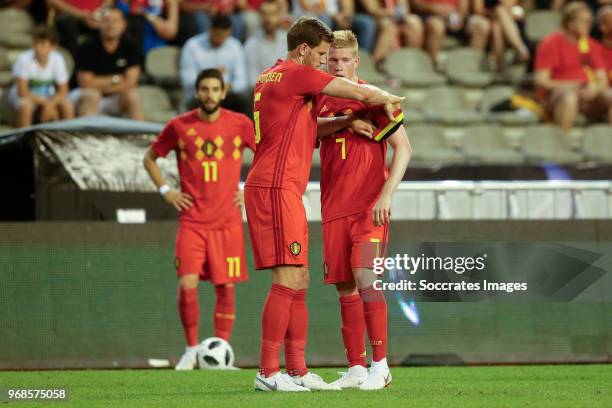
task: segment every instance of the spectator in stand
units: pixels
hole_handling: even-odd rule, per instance
[[[125,115],[132,119],[143,120],[143,108],[137,90],[141,69],[141,49],[136,42],[124,35],[126,28],[125,18],[120,9],[114,7],[107,10],[101,21],[99,35],[84,43],[79,47],[76,60],[77,76],[79,88],[72,91],[70,95],[72,101],[77,105],[79,116],[92,115],[102,113],[118,116]]]
[[[264,2],[271,1],[269,0],[247,0],[247,8],[242,13],[245,24],[245,38],[249,38],[259,31],[262,27],[263,22],[259,13]],[[280,11],[280,27],[286,28],[291,24],[291,18],[288,9],[288,0],[271,0],[278,4]]]
[[[185,25],[182,30],[188,38],[207,32],[211,25],[213,16],[220,14],[226,15],[230,17],[232,28],[232,35],[241,42],[245,40],[245,22],[241,12],[247,8],[247,0],[183,0],[181,3],[181,25]],[[193,83],[189,86],[193,89]]]
[[[427,50],[431,56],[434,63],[437,63],[437,57],[447,33],[456,37],[462,40],[467,40],[470,46],[478,49],[485,50],[491,31],[491,23],[487,18],[481,15],[469,15],[470,4],[468,0],[414,0],[414,8],[416,12],[421,14],[425,22],[426,38],[425,42]]]
[[[104,8],[112,4],[112,0],[48,0],[48,6],[50,10],[54,10],[56,14],[55,21],[55,25],[60,37],[60,45],[71,53],[75,57],[77,49],[79,36],[83,34],[97,34],[102,16]]]
[[[116,5],[125,14],[128,23],[127,34],[133,38],[136,42],[142,46],[143,55],[147,54],[149,50],[166,45],[169,41],[174,40],[178,32],[179,18],[179,0],[117,0]]]
[[[40,122],[47,122],[62,119],[72,119],[74,115],[74,109],[68,98],[68,83],[69,75],[64,58],[56,49],[59,37],[55,31],[42,25],[33,31],[33,47],[22,54],[18,57],[13,67],[13,75],[15,79],[15,83],[10,90],[9,97],[17,115],[17,127],[29,127],[33,122],[35,115],[38,114]]]
[[[589,37],[592,24],[592,12],[584,2],[571,2],[564,7],[561,28],[543,39],[537,49],[534,68],[536,85],[545,108],[557,125],[567,132],[572,129],[578,111],[592,118],[607,117],[608,122],[612,124],[612,94],[608,86],[605,65],[596,41]]]
[[[605,64],[605,68],[607,72],[608,80],[608,85],[612,87],[612,6],[604,6],[599,11],[597,16],[599,29],[602,35],[600,50]]]
[[[504,70],[505,62],[504,54],[508,44],[516,51],[516,61],[523,63],[528,62],[530,58],[530,52],[521,35],[518,22],[523,20],[525,15],[524,10],[519,4],[519,0],[474,0],[474,14],[491,17],[491,33],[492,51],[495,58],[497,71],[501,72]]]
[[[355,13],[355,0],[292,0],[292,8],[294,18],[304,15],[308,15],[319,18],[331,28],[337,30],[350,29],[355,32],[360,44],[360,48],[373,52],[374,44],[376,37],[376,19],[370,15],[362,13]]]
[[[262,29],[249,38],[246,42],[245,47],[246,56],[247,60],[249,84],[250,88],[254,88],[257,79],[262,71],[274,65],[277,59],[284,59],[287,53],[286,31],[280,28],[282,12],[279,2],[272,0],[268,0],[263,2],[260,8],[260,12],[262,24]]]
[[[361,0],[360,6],[368,16],[375,18],[378,28],[378,33],[377,38],[372,50],[373,58],[374,62],[379,70],[382,70],[382,64],[385,58],[390,52],[401,44],[414,48],[421,48],[423,44],[423,39],[424,29],[422,21],[417,15],[411,14],[410,7],[408,0]],[[358,35],[359,44],[361,49],[362,42]]]
[[[199,72],[204,69],[215,68],[223,73],[227,89],[227,96],[223,103],[225,108],[247,114],[251,112],[252,106],[248,83],[246,56],[242,44],[235,38],[231,37],[232,29],[231,18],[222,14],[213,16],[208,32],[200,34],[188,40],[181,52],[180,61],[180,79],[185,93],[187,108],[195,106],[193,90],[195,81]]]

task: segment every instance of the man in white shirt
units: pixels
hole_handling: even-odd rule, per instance
[[[229,16],[220,14],[212,17],[211,26],[208,32],[197,35],[188,40],[181,51],[180,64],[180,80],[185,93],[185,101],[188,108],[194,107],[194,85],[199,72],[205,69],[216,68],[222,72],[228,91],[223,107],[249,115],[251,107],[247,75],[247,67],[245,51],[241,43],[231,36],[232,30],[232,24]]]
[[[286,38],[287,32],[279,28],[281,21],[281,8],[278,2],[273,0],[266,0],[261,6],[259,12],[262,23],[262,28],[246,41],[245,48],[248,66],[248,74],[249,86],[253,88],[261,72],[275,64],[278,59],[283,59],[287,53],[287,49]]]
[[[68,82],[69,76],[64,57],[56,49],[58,41],[57,33],[48,27],[40,26],[33,32],[33,47],[19,56],[13,67],[13,74],[15,81],[9,96],[12,105],[17,113],[17,127],[29,127],[33,122],[35,115],[38,114],[41,123],[61,119],[70,119],[74,117],[74,108],[68,99]]]

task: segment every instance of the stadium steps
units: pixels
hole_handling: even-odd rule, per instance
[[[483,118],[479,111],[467,109],[468,104],[465,95],[460,88],[453,87],[442,86],[427,89],[423,103],[423,110],[428,122],[433,123],[438,123],[446,125],[458,125],[462,126],[482,122]]]

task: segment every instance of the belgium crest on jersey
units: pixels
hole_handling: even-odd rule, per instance
[[[299,242],[295,241],[290,244],[290,250],[291,252],[294,256],[298,256],[301,252],[301,245]]]

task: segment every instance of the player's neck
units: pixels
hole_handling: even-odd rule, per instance
[[[297,52],[292,51],[287,54],[287,58],[286,59],[300,65],[303,65],[304,63],[304,58],[301,56],[300,56],[298,52]]]
[[[206,113],[203,109],[199,108],[198,109],[198,115],[200,120],[209,122],[213,122],[217,120],[220,116],[221,112],[221,108],[218,109],[214,112],[210,114]]]

